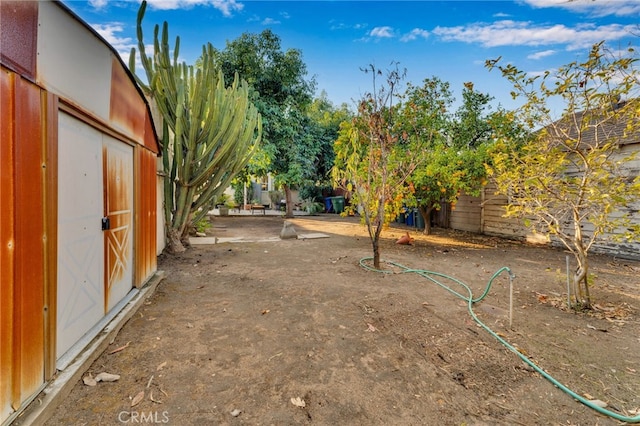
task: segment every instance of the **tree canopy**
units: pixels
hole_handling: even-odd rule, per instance
[[[252,90],[251,97],[263,118],[263,132],[261,150],[252,164],[252,172],[259,174],[273,173],[277,183],[282,184],[287,198],[287,215],[292,216],[291,188],[304,182],[315,169],[315,165],[323,149],[307,112],[312,102],[315,85],[315,79],[307,77],[307,70],[300,50],[294,49],[282,50],[280,38],[270,30],[266,30],[259,34],[244,33],[238,39],[228,42],[224,50],[218,52],[218,60],[226,79],[230,80],[236,72],[250,84]]]
[[[514,86],[513,97],[522,97],[525,104],[511,117],[530,131],[527,138],[515,138],[510,134],[500,135],[505,149],[495,155],[492,171],[500,191],[510,197],[506,215],[521,218],[533,229],[549,235],[561,243],[574,255],[577,265],[574,281],[577,288],[577,303],[590,308],[588,254],[597,242],[609,237],[630,241],[640,239],[640,223],[632,221],[640,202],[640,177],[631,165],[638,155],[627,148],[631,142],[637,143],[640,136],[639,70],[635,67],[638,59],[630,55],[619,56],[608,53],[601,42],[594,45],[584,61],[575,61],[541,76],[531,76],[511,65],[501,65],[499,60],[487,61],[489,69],[497,68]],[[559,119],[550,108],[551,101],[560,102],[563,108]]]

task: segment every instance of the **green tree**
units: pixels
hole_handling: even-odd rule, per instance
[[[307,113],[312,122],[313,132],[313,136],[319,148],[319,152],[315,162],[311,179],[314,183],[327,184],[330,182],[330,173],[333,166],[335,155],[334,148],[334,143],[337,139],[340,128],[340,124],[344,121],[350,120],[354,115],[345,103],[337,107],[329,100],[325,91],[322,91],[319,97],[315,98],[308,109]]]
[[[388,71],[386,75],[386,83],[378,86],[377,77],[384,73],[373,65],[363,71],[372,73],[373,91],[365,94],[359,103],[357,114],[351,122],[343,122],[338,139],[335,144],[336,157],[332,173],[334,183],[350,192],[352,204],[346,211],[358,209],[372,242],[374,268],[380,269],[380,252],[379,241],[382,230],[396,215],[400,207],[406,180],[416,167],[421,156],[412,155],[422,150],[422,141],[417,138],[409,139],[405,133],[397,133],[394,113],[397,87],[405,75],[398,70],[397,63],[395,69]]]
[[[259,34],[245,33],[237,39],[227,43],[226,48],[218,53],[219,62],[227,80],[231,79],[236,72],[249,83],[252,89],[251,97],[263,118],[263,131],[261,149],[251,167],[252,172],[258,174],[272,173],[277,184],[282,185],[287,202],[287,216],[292,216],[291,189],[307,180],[314,169],[314,163],[321,150],[312,132],[312,123],[307,113],[315,87],[315,80],[306,78],[307,72],[301,51],[297,49],[282,50],[279,37],[270,30],[266,30]]]
[[[406,131],[423,140],[428,148],[422,152],[423,158],[420,166],[412,174],[409,180],[410,195],[405,202],[410,205],[416,204],[425,224],[424,233],[428,235],[431,231],[431,213],[449,202],[455,210],[455,204],[462,191],[470,195],[477,195],[486,182],[486,173],[485,164],[489,159],[487,149],[493,141],[493,122],[499,115],[489,113],[489,103],[493,98],[487,94],[475,91],[472,83],[465,83],[463,90],[463,103],[453,115],[448,112],[454,100],[449,89],[449,84],[435,77],[425,80],[422,87],[409,86],[405,96],[406,100],[399,114]]]
[[[524,103],[514,118],[524,124],[531,134],[522,144],[514,143],[508,135],[504,138],[508,151],[495,156],[492,170],[500,191],[511,198],[505,215],[523,218],[533,228],[548,234],[562,243],[574,256],[577,263],[574,282],[578,289],[577,302],[587,309],[591,306],[588,278],[589,266],[588,255],[595,243],[614,234],[627,241],[638,240],[640,236],[640,223],[631,221],[640,201],[640,178],[630,165],[635,156],[626,148],[632,141],[637,143],[640,132],[640,104],[637,99],[639,87],[637,59],[630,56],[614,56],[607,54],[602,42],[594,45],[584,61],[570,63],[553,72],[546,72],[543,77],[531,76],[511,65],[499,65],[499,59],[486,62],[489,69],[497,68],[514,86],[513,97],[523,96]],[[560,119],[556,119],[549,106],[552,101],[560,102],[563,108]]]
[[[178,61],[179,51],[179,38],[177,38],[172,58],[168,41],[168,23],[164,22],[161,39],[158,38],[159,26],[155,25],[154,38],[154,54],[151,59],[146,55],[143,39],[142,24],[147,2],[143,1],[138,12],[137,23],[138,47],[147,82],[142,81],[136,74],[136,79],[162,117],[161,139],[164,171],[164,210],[167,235],[167,249],[171,252],[185,251],[190,224],[198,223],[213,207],[217,196],[221,194],[230,183],[235,174],[244,168],[259,143],[261,135],[261,118],[257,110],[250,102],[248,85],[236,75],[229,87],[225,87],[224,79],[215,62],[215,51],[211,45],[204,46],[200,64],[197,68]],[[130,69],[135,73],[135,47],[130,54]]]

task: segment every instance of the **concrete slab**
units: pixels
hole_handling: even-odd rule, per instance
[[[329,235],[321,233],[308,233],[306,234],[300,234],[298,235],[298,239],[312,239],[325,238],[329,238]]]
[[[260,242],[273,242],[282,241],[280,237],[274,236],[275,237],[259,238],[231,237],[193,237],[189,239],[191,245],[209,245],[225,243],[237,243]],[[329,235],[321,233],[309,233],[305,234],[299,234],[297,239],[302,240],[324,238],[329,238]]]
[[[209,245],[216,244],[218,240],[221,240],[219,238],[215,237],[193,237],[189,239],[189,241],[191,245]]]

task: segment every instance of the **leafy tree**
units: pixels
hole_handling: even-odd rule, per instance
[[[500,191],[510,196],[511,201],[506,212],[507,216],[521,217],[533,228],[549,234],[563,244],[575,257],[577,264],[574,281],[578,289],[579,304],[588,309],[591,304],[588,279],[589,266],[588,255],[596,242],[614,233],[628,241],[640,239],[640,224],[630,222],[637,210],[632,204],[640,202],[640,176],[631,174],[630,163],[635,158],[624,146],[633,141],[637,143],[640,133],[640,105],[637,99],[639,87],[637,60],[631,57],[608,55],[602,43],[594,44],[584,62],[572,62],[553,72],[546,72],[543,77],[531,76],[511,65],[499,65],[499,59],[486,62],[489,69],[497,68],[514,86],[513,97],[522,96],[525,102],[514,118],[521,121],[531,131],[530,136],[521,144],[516,143],[507,135],[503,141],[510,150],[495,156],[493,172]],[[549,105],[558,99],[564,107],[560,119],[555,119]]]
[[[447,194],[442,182],[447,182],[449,163],[448,159],[449,153],[446,138],[446,132],[450,124],[449,109],[453,101],[452,94],[449,87],[449,83],[443,81],[436,77],[424,80],[422,87],[409,84],[403,98],[405,102],[398,108],[397,125],[404,135],[415,142],[419,141],[427,148],[413,155],[421,155],[421,164],[411,175],[408,179],[408,191],[405,198],[404,203],[410,206],[417,205],[420,213],[425,220],[425,233],[430,233],[430,217],[432,210],[439,208],[441,201],[455,197],[457,190],[453,190],[452,194]]]
[[[300,51],[296,49],[282,50],[279,37],[270,30],[266,30],[259,34],[244,33],[237,39],[227,43],[226,48],[218,53],[218,58],[227,81],[231,80],[236,72],[249,83],[252,89],[251,97],[263,118],[263,130],[261,151],[251,165],[251,172],[258,174],[272,173],[276,183],[283,186],[287,202],[287,216],[292,216],[291,189],[307,180],[314,169],[314,164],[321,150],[312,131],[313,126],[306,112],[311,102],[315,84],[313,79],[306,80],[307,70]]]
[[[359,103],[357,115],[349,122],[343,122],[335,145],[336,157],[332,173],[335,184],[345,189],[351,193],[352,206],[346,208],[346,212],[358,209],[366,226],[371,240],[373,252],[373,267],[380,269],[380,256],[379,241],[382,230],[397,213],[403,197],[402,193],[406,180],[416,167],[420,157],[412,155],[422,150],[422,141],[418,138],[409,139],[407,134],[396,132],[394,111],[397,87],[405,75],[398,70],[397,63],[395,69],[388,71],[386,75],[386,84],[378,86],[377,77],[384,73],[373,65],[363,71],[372,73],[373,91],[365,94]]]
[[[425,80],[422,87],[409,86],[406,95],[406,100],[399,115],[407,131],[420,138],[427,144],[428,149],[422,152],[422,163],[409,178],[411,196],[406,201],[409,205],[416,204],[425,224],[424,233],[429,234],[431,230],[431,212],[438,210],[446,203],[451,203],[453,209],[462,191],[471,195],[477,195],[486,181],[485,163],[489,161],[487,148],[493,141],[492,121],[499,115],[489,114],[489,103],[493,98],[488,95],[475,91],[472,83],[465,83],[463,91],[463,103],[453,116],[448,112],[453,100],[448,84],[436,77]]]
[[[328,98],[326,92],[322,91],[319,97],[314,99],[307,112],[312,124],[313,137],[320,149],[315,161],[312,174],[309,180],[316,184],[327,184],[330,180],[330,172],[334,162],[335,154],[333,146],[338,137],[340,125],[343,121],[349,120],[354,116],[345,103],[338,107],[334,106]]]
[[[168,23],[164,22],[161,39],[158,38],[159,26],[155,25],[154,38],[154,54],[151,59],[146,55],[143,39],[142,24],[147,2],[143,1],[138,12],[137,23],[138,47],[141,61],[146,74],[146,83],[136,76],[138,82],[162,117],[161,139],[164,171],[166,175],[164,182],[164,210],[167,235],[167,249],[171,252],[180,252],[188,242],[188,225],[196,223],[213,208],[216,197],[222,193],[237,173],[244,168],[259,143],[261,135],[261,117],[249,100],[249,89],[246,81],[240,81],[236,73],[229,87],[225,87],[224,79],[214,61],[215,51],[211,45],[204,46],[200,64],[197,68],[178,61],[179,51],[179,37],[176,41],[172,60],[168,38]],[[130,69],[135,73],[135,47],[130,54]]]

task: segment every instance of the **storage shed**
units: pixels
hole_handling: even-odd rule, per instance
[[[55,374],[73,360],[141,287],[154,276],[157,268],[157,169],[159,148],[149,107],[131,74],[114,49],[100,36],[62,3],[55,1],[3,1],[0,5],[0,335],[0,422],[7,423],[30,402]]]

